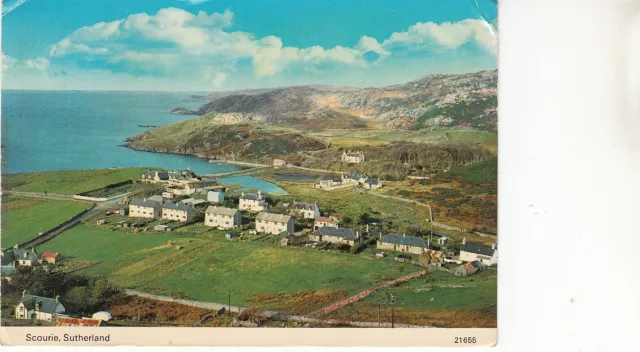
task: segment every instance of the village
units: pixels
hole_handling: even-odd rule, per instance
[[[450,237],[432,230],[425,236],[382,231],[378,222],[360,224],[344,223],[342,214],[332,212],[322,213],[315,199],[294,199],[290,202],[283,202],[261,192],[231,191],[214,178],[200,177],[188,169],[171,171],[148,169],[140,175],[139,184],[150,186],[157,194],[124,198],[120,205],[94,216],[95,226],[108,228],[112,231],[128,231],[132,233],[161,232],[170,233],[190,224],[200,224],[213,230],[222,231],[226,240],[238,242],[269,239],[274,245],[285,247],[301,247],[334,252],[356,253],[368,248],[375,251],[376,258],[392,257],[396,261],[438,270],[444,270],[455,276],[468,276],[497,266],[497,246],[468,242],[464,237],[459,248],[450,247]],[[98,326],[107,324],[111,313],[103,311],[97,312],[90,317],[70,316],[58,297],[39,297],[24,291],[12,315],[16,319],[53,321],[62,326]],[[16,245],[2,252],[2,277],[8,280],[19,271],[38,266],[54,266],[64,259],[64,253],[46,251],[39,254],[36,247],[23,248]],[[349,171],[337,177],[323,177],[313,184],[314,188],[329,192],[347,187],[361,187],[365,189],[377,189],[383,187],[383,180]],[[365,161],[363,152],[344,152],[341,160],[346,163],[359,163]],[[274,159],[272,169],[279,169],[287,166],[283,160]],[[175,245],[178,250],[183,246]]]

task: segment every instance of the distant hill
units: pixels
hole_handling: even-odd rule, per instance
[[[380,122],[391,128],[406,129],[417,129],[434,126],[459,126],[495,132],[497,128],[497,70],[457,75],[431,75],[403,84],[379,88],[358,88],[319,86],[299,86],[269,89],[261,89],[214,93],[200,99],[208,102],[192,113],[199,115],[205,115],[225,121],[235,121],[239,123],[257,121],[272,124],[285,124],[292,127],[310,128],[314,129],[356,127],[360,124],[368,122]]]

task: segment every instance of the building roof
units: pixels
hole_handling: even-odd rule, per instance
[[[58,253],[54,252],[46,252],[48,251],[41,253],[41,258],[56,258],[58,255]]]
[[[281,223],[286,223],[290,221],[291,217],[291,216],[287,215],[270,213],[266,212],[261,212],[256,216],[256,220],[269,221],[271,221]]]
[[[427,248],[427,244],[423,238],[414,236],[410,236],[403,234],[402,235],[398,234],[389,234],[382,237],[381,242],[403,245],[418,247]]]
[[[56,307],[61,304],[54,299],[46,297],[42,297],[25,294],[20,300],[20,303],[24,304],[27,310],[31,310],[35,309],[36,302],[39,304],[39,311],[47,313],[56,313]]]
[[[190,205],[179,203],[175,203],[171,201],[167,201],[163,206],[163,209],[170,209],[189,212],[193,210],[193,207]]]
[[[161,203],[159,202],[144,198],[133,198],[129,205],[132,205],[139,206],[143,207],[154,208],[161,205]]]
[[[241,196],[241,199],[250,200],[259,200],[263,198],[257,194],[253,193],[246,193]]]
[[[86,318],[78,318],[62,317],[58,317],[55,326],[78,327],[97,327],[101,325],[102,320],[98,319]]]
[[[461,251],[488,256],[493,256],[495,250],[488,246],[481,244],[467,242],[467,243],[463,244],[461,248]]]
[[[437,251],[430,249],[429,248],[426,252],[430,257],[435,258],[444,258],[445,256],[443,252]]]
[[[327,223],[336,224],[337,222],[337,221],[329,217],[325,217],[319,216],[314,218],[315,222],[323,222]]]
[[[164,198],[160,195],[154,195],[147,198],[147,200],[148,200],[157,202],[161,204],[164,202]]]
[[[365,182],[365,183],[370,184],[377,184],[379,183],[379,179],[377,178],[368,178]]]
[[[345,174],[344,173],[344,178],[348,179],[359,180],[364,176],[360,174],[355,172],[350,172]]]
[[[343,238],[346,240],[355,241],[356,237],[353,230],[349,228],[340,228],[326,227],[322,227],[315,231],[322,236],[330,236]]]
[[[294,200],[292,207],[298,209],[310,210],[314,210],[317,205],[313,203],[303,202],[299,202]]]
[[[206,209],[205,213],[220,215],[229,216],[235,216],[237,212],[238,214],[238,209],[232,208],[220,207],[214,206],[210,206]]]
[[[179,202],[180,203],[189,205],[197,205],[201,204],[206,203],[206,201],[202,199],[187,198]]]
[[[13,255],[13,261],[20,260],[31,260],[33,261],[38,259],[38,255],[36,251],[28,248],[13,248],[9,250],[6,252],[12,251],[10,252],[12,253],[8,255]]]

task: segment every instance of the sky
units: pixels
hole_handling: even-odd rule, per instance
[[[2,89],[216,91],[308,84],[361,87],[399,84],[430,74],[465,73],[497,68],[497,6],[494,0],[322,0],[90,0],[4,0],[2,21]]]

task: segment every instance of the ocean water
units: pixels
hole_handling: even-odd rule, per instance
[[[169,114],[171,108],[178,106],[197,109],[202,103],[182,101],[190,93],[150,92],[102,92],[80,91],[17,91],[3,90],[2,95],[2,174],[41,171],[147,166],[171,169],[184,169],[189,167],[197,173],[217,173],[237,170],[237,166],[224,164],[210,164],[205,160],[196,157],[135,151],[119,146],[126,138],[139,134],[146,129],[137,125],[166,125],[194,117]]]
[[[239,170],[238,166],[227,164],[210,164],[205,160],[197,157],[136,151],[120,146],[126,138],[142,133],[146,128],[138,127],[139,124],[160,126],[186,120],[194,116],[175,115],[168,113],[172,107],[181,106],[191,109],[198,109],[203,103],[182,101],[187,95],[198,93],[150,92],[103,92],[81,91],[21,91],[3,90],[1,99],[2,155],[2,174],[30,172],[118,167],[155,167],[169,169],[191,169],[198,174],[219,173]],[[241,184],[248,188],[257,188],[265,192],[280,192],[280,188],[273,184],[251,177],[230,178],[228,182]]]

